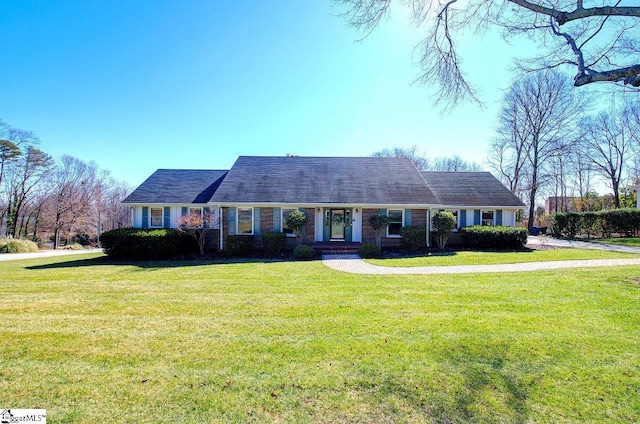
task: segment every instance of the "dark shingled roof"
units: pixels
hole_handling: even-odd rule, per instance
[[[228,171],[224,170],[184,170],[158,169],[123,201],[123,203],[176,203],[180,204],[207,203],[215,192]]]
[[[408,159],[397,158],[347,157],[258,157],[240,156],[212,198],[211,202],[260,203],[276,203],[311,204],[315,203],[340,204],[427,204],[438,203],[436,198],[427,186],[417,170]]]
[[[498,180],[490,172],[448,172],[422,171],[421,173],[430,189],[437,197],[442,205],[455,206],[504,206],[522,207],[526,206]]]

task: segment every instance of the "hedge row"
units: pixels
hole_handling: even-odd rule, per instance
[[[553,234],[557,236],[574,237],[578,234],[584,234],[588,237],[595,235],[600,235],[604,237],[611,237],[611,233],[616,233],[628,235],[637,234],[640,230],[640,210],[635,208],[628,208],[626,209],[618,209],[595,212],[567,213],[557,213],[552,216],[552,225],[551,230]]]
[[[521,249],[527,241],[527,228],[499,226],[472,226],[461,229],[462,238],[466,248],[488,248],[493,249],[512,248]]]
[[[126,228],[108,231],[101,234],[100,239],[105,253],[115,258],[122,259],[164,259],[177,256],[195,253],[199,251],[197,244],[193,238],[188,235],[184,234],[172,229],[147,229]]]

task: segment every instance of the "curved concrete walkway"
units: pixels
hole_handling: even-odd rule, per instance
[[[440,266],[410,267],[389,267],[373,265],[364,261],[357,255],[325,255],[322,260],[324,265],[335,270],[350,273],[374,275],[417,274],[425,274],[429,275],[440,274],[494,273],[519,272],[530,272],[574,268],[627,266],[632,265],[640,265],[640,258],[628,259],[603,259],[538,262],[507,264],[480,265]]]
[[[529,272],[576,268],[625,266],[634,265],[640,265],[640,258],[579,260],[519,263],[511,264],[477,265],[442,266],[404,267],[389,267],[373,265],[364,261],[357,255],[325,255],[322,260],[324,265],[332,269],[344,272],[351,273],[374,275],[417,274],[426,274],[430,275],[439,274],[494,273],[515,272]],[[640,248],[568,240],[556,239],[549,237],[541,237],[529,236],[527,244],[540,245],[569,248],[578,248],[640,254]]]

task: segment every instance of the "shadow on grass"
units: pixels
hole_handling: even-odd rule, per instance
[[[39,265],[28,266],[24,269],[33,270],[38,270],[103,266],[131,266],[143,269],[151,269],[174,268],[211,265],[228,265],[239,264],[262,263],[275,263],[294,262],[290,259],[243,258],[217,259],[195,259],[165,260],[133,261],[115,260],[105,256],[96,258],[71,260]]]
[[[482,406],[498,403],[508,412],[510,422],[523,423],[528,421],[527,417],[528,413],[526,404],[530,387],[524,375],[519,375],[517,370],[509,370],[506,363],[504,352],[497,352],[503,348],[494,346],[486,348],[484,353],[476,352],[461,345],[450,359],[456,369],[464,370],[463,381],[464,390],[457,392],[450,408],[440,407],[436,414],[444,422],[455,422],[459,421],[472,422],[488,418],[482,415]]]
[[[439,257],[453,257],[458,255],[463,252],[484,253],[502,254],[505,253],[531,253],[535,251],[535,249],[525,248],[520,249],[495,250],[489,249],[467,249],[439,251],[432,251],[415,254],[393,254],[379,258],[383,260],[388,259],[424,258]]]

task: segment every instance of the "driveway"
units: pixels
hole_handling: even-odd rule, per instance
[[[66,256],[76,255],[80,254],[95,253],[102,252],[102,249],[87,249],[79,250],[63,249],[58,250],[41,250],[37,252],[31,253],[18,253],[0,254],[0,261],[22,260],[27,259],[45,258],[49,257]]]
[[[543,236],[528,236],[527,245],[544,245],[567,248],[578,248],[585,249],[602,250],[614,252],[631,253],[635,253],[640,254],[640,247],[636,247],[615,245],[591,242],[578,241],[572,240],[559,239]]]
[[[493,273],[516,272],[531,272],[562,269],[597,267],[606,267],[640,265],[640,258],[617,259],[577,260],[517,263],[511,264],[443,266],[407,267],[389,267],[373,265],[364,261],[357,255],[326,255],[322,258],[323,264],[332,269],[344,272],[369,275],[422,274],[430,275],[439,274]],[[634,247],[611,245],[559,239],[548,237],[529,236],[527,245],[544,245],[568,248],[578,248],[640,254],[640,248]]]

